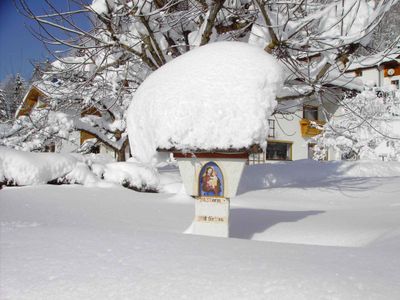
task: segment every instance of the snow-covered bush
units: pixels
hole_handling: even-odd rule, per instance
[[[129,188],[137,191],[152,192],[158,191],[159,187],[159,182],[157,174],[155,170],[135,163],[127,162],[108,162],[103,158],[97,159],[92,155],[88,156],[67,154],[51,153],[38,153],[26,152],[0,147],[0,185],[15,185],[19,186],[24,185],[53,184],[80,184],[88,186],[110,186],[110,184],[115,184]]]
[[[1,165],[0,170],[0,177],[2,177],[2,181],[10,185],[26,185],[45,184],[48,182],[64,176],[73,170],[78,160],[71,156],[54,153],[32,153],[13,150],[4,147],[0,147],[0,161]]]
[[[159,182],[158,175],[156,170],[147,166],[138,163],[132,162],[116,162],[114,163],[109,163],[105,165],[93,164],[92,167],[93,171],[98,177],[103,179],[108,182],[112,182],[137,191],[155,192],[158,191]]]

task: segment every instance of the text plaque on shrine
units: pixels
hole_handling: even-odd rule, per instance
[[[230,202],[228,198],[220,197],[205,197],[201,196],[195,198],[195,212],[194,229],[194,233],[214,236],[227,237],[229,236],[229,212]]]

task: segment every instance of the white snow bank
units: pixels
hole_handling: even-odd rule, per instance
[[[72,183],[82,184],[86,186],[108,187],[112,184],[116,184],[138,190],[149,190],[156,191],[159,187],[159,181],[157,173],[154,169],[131,162],[116,162],[108,163],[104,157],[97,158],[93,155],[86,156],[75,154],[43,153],[38,153],[26,152],[0,147],[0,182],[6,181],[11,184],[22,185],[30,185],[45,184],[49,182],[60,183]]]
[[[100,177],[108,182],[112,182],[127,187],[139,190],[157,190],[159,185],[159,181],[156,170],[152,168],[133,162],[116,162],[114,163],[109,163],[105,165],[94,164],[92,167],[93,171]]]
[[[100,178],[97,177],[91,170],[88,165],[82,162],[78,162],[75,166],[73,170],[66,175],[65,178],[66,182],[73,184],[82,184],[86,186],[95,186],[99,184]]]
[[[281,68],[276,60],[260,48],[245,43],[235,42],[218,42],[195,49],[171,61],[150,75],[138,89],[128,110],[127,119],[130,144],[135,158],[144,163],[153,162],[157,148],[175,148],[183,150],[205,149],[203,150],[247,147],[255,143],[264,145],[268,131],[268,118],[276,105],[275,96],[282,84],[282,73]]]
[[[10,149],[4,147],[0,147],[0,181],[5,179],[19,185],[28,185],[43,184],[55,179],[62,177],[73,170],[78,160],[73,157],[56,153],[34,153],[18,151]]]
[[[307,159],[287,162],[278,162],[263,164],[246,166],[240,181],[238,191],[238,196],[247,192],[265,189],[272,190],[275,188],[290,187],[328,187],[343,182],[348,183],[353,182],[357,179],[364,181],[375,178],[378,180],[383,180],[390,177],[400,177],[400,162],[387,161],[316,161]],[[159,169],[160,176],[160,190],[163,192],[177,194],[181,193],[183,186],[181,178],[178,169],[173,167]],[[237,201],[237,196],[234,200]]]
[[[239,186],[239,194],[247,191],[275,187],[297,187],[324,186],[343,178],[370,178],[375,177],[379,178],[390,177],[400,177],[400,162],[366,161],[325,161],[321,162],[312,160],[299,160],[291,162],[282,162],[270,164],[255,165],[246,167]]]
[[[3,299],[192,299],[314,299],[318,300],[339,299],[399,299],[400,293],[400,217],[399,178],[383,178],[378,186],[370,186],[371,182],[353,181],[350,189],[335,189],[292,187],[253,191],[232,199],[230,221],[231,239],[181,234],[193,220],[193,199],[181,193],[181,199],[162,194],[136,193],[120,188],[101,189],[78,186],[45,186],[21,188],[6,188],[0,192],[0,216],[1,232],[0,255],[0,293]],[[297,162],[290,165],[298,168]]]

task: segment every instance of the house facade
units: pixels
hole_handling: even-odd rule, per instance
[[[304,99],[304,105],[294,104],[295,109],[287,113],[277,113],[268,120],[270,129],[268,136],[266,149],[263,149],[263,153],[251,154],[249,157],[249,164],[270,163],[277,161],[287,161],[305,159],[312,159],[314,142],[312,138],[322,132],[312,124],[323,125],[326,121],[326,115],[334,115],[338,108],[337,101],[337,97],[342,94],[343,90],[336,88],[321,97],[322,103],[312,98]],[[358,90],[364,85],[375,87],[377,94],[383,96],[389,90],[400,89],[400,57],[399,52],[397,49],[392,53],[385,55],[380,54],[356,60],[349,65],[343,75],[338,79],[343,82],[336,82],[345,89],[352,90]],[[341,154],[336,151],[329,149],[325,160],[338,160],[342,159]]]
[[[347,68],[346,73],[358,78],[362,80],[364,84],[371,86],[378,87],[389,87],[393,89],[399,89],[400,75],[400,56],[399,51],[397,48],[393,53],[389,53],[385,55],[380,54],[375,56],[372,56],[361,59],[354,62]]]
[[[105,154],[115,159],[117,158],[117,153],[110,147],[103,143],[98,141],[95,136],[90,133],[85,131],[75,130],[70,135],[69,140],[59,140],[57,143],[51,142],[45,146],[45,151],[50,152],[57,152],[64,153],[75,152],[79,149],[87,148],[89,153]],[[16,118],[23,116],[29,115],[34,108],[42,108],[47,106],[49,95],[37,86],[31,85],[16,113]],[[100,115],[100,113],[93,108],[89,108],[81,111],[71,110],[63,112],[72,116],[79,113],[81,116],[88,115]]]
[[[326,113],[332,114],[338,109],[337,102],[334,96],[325,95],[321,98],[322,103],[311,97],[304,100],[302,105],[297,103],[289,104],[285,104],[290,108],[284,108],[276,113],[268,120],[269,124],[269,131],[267,141],[267,146],[262,153],[250,154],[249,159],[249,164],[271,163],[277,161],[288,161],[304,159],[312,159],[314,154],[313,148],[315,144],[313,137],[321,133],[320,127],[326,123]],[[325,160],[334,160],[338,159],[337,154],[333,151],[329,151]]]
[[[347,73],[360,79],[369,87],[373,87],[378,97],[382,98],[385,103],[384,97],[398,95],[398,91],[400,87],[400,48],[396,48],[390,53],[377,55],[364,58],[354,63],[347,68]],[[391,106],[392,117],[385,121],[386,125],[391,130],[386,134],[398,140],[400,136],[400,117],[399,113],[400,109],[400,104],[395,96],[394,102],[390,104]],[[391,160],[398,160],[397,148],[396,148],[394,140],[387,139],[377,145],[374,151],[382,161]]]

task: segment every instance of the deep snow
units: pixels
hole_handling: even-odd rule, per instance
[[[239,188],[239,196],[231,200],[231,239],[181,234],[190,226],[194,211],[193,199],[184,195],[177,169],[164,167],[160,172],[164,193],[154,194],[139,193],[121,188],[106,188],[74,186],[7,187],[0,192],[1,245],[0,286],[1,299],[398,299],[400,295],[400,210],[399,165],[395,163],[367,162],[325,162],[300,161],[247,167]]]
[[[113,162],[100,154],[91,154],[85,155],[73,153],[38,153],[14,150],[4,147],[0,147],[0,182],[5,182],[15,185],[32,185],[45,184],[49,182],[65,182],[81,184],[88,186],[110,187],[116,185],[123,185],[140,190],[144,189],[149,190],[158,190],[159,186],[159,178],[156,169],[132,161],[120,162]]]

